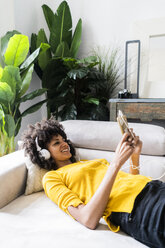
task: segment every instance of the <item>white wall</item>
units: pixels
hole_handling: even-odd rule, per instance
[[[79,56],[87,56],[95,46],[104,46],[108,47],[114,44],[119,45],[124,50],[126,40],[132,39],[132,28],[135,21],[156,18],[165,17],[165,1],[163,0],[105,0],[67,0],[70,7],[73,19],[73,26],[75,26],[79,18],[82,18],[83,24],[82,42]],[[47,4],[55,11],[62,0],[30,0],[26,1],[20,0],[1,0],[0,21],[1,24],[0,35],[14,28],[27,35],[30,37],[32,32],[36,32],[41,28],[47,29],[41,7],[42,4]],[[33,123],[40,119],[47,114],[44,112],[39,111],[25,119],[24,118],[21,131],[26,127],[27,123]],[[32,84],[31,89],[38,88],[40,84],[39,80],[35,75]],[[161,90],[165,90],[165,86]]]
[[[0,36],[4,35],[7,31],[12,30],[15,28],[14,13],[14,4],[13,0],[1,0],[0,5]]]
[[[70,7],[73,19],[73,25],[74,27],[80,17],[81,17],[83,21],[83,33],[81,49],[81,55],[85,55],[96,45],[104,45],[108,46],[115,42],[119,43],[124,49],[125,41],[132,38],[131,36],[133,23],[138,20],[142,20],[147,19],[163,17],[165,16],[164,10],[165,4],[165,0],[141,0],[137,1],[133,0],[87,0],[67,0]],[[46,25],[41,8],[42,4],[47,4],[55,11],[60,3],[63,1],[59,0],[30,0],[26,1],[18,0],[14,0],[15,14],[15,24],[16,28],[30,36],[31,32],[37,32],[41,27],[46,28]]]

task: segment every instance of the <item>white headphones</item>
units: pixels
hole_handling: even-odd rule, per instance
[[[41,156],[42,157],[46,160],[48,160],[51,156],[50,152],[46,149],[43,149],[39,146],[38,141],[38,137],[36,137],[35,141],[37,150]]]

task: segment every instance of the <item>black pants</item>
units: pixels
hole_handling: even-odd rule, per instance
[[[160,181],[156,180],[148,183],[139,195],[136,197],[134,205],[133,210],[130,214],[126,213],[119,213],[113,212],[110,217],[111,222],[116,225],[120,225],[121,230],[133,237],[137,240],[148,246],[152,248],[165,248],[165,184]]]

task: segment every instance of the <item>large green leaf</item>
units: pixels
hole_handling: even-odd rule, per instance
[[[72,20],[71,16],[70,9],[66,1],[63,1],[58,8],[56,13],[55,14],[53,22],[53,28],[51,29],[50,36],[50,40],[49,42],[51,46],[53,53],[55,53],[58,46],[62,41],[64,41],[68,44],[69,48],[70,48],[72,37]]]
[[[21,115],[21,117],[25,117],[25,116],[34,112],[35,112],[41,108],[41,106],[48,100],[44,100],[30,107],[24,111]]]
[[[41,43],[40,46],[41,47],[39,47],[26,59],[20,67],[20,69],[24,71],[25,70],[34,62],[35,62],[36,59],[39,55],[40,54],[43,52],[44,54],[50,47],[50,45],[46,43]]]
[[[5,65],[4,59],[4,55],[8,45],[9,40],[14,34],[18,34],[19,32],[15,30],[11,31],[10,31],[5,34],[0,40],[0,63],[3,68]]]
[[[34,99],[34,98],[43,94],[48,90],[43,88],[41,89],[40,89],[33,91],[33,92],[26,95],[20,99],[20,102],[25,102],[25,101]]]
[[[3,71],[3,73],[1,78],[1,82],[6,82],[10,86],[12,91],[13,91],[14,95],[18,94],[17,93],[20,89],[22,81],[20,76],[20,72],[18,67],[10,66],[6,66]]]
[[[23,63],[24,59],[25,60],[29,50],[29,44],[28,37],[24,35],[19,34],[15,34],[14,36],[10,38],[8,45],[8,46],[4,55],[5,59],[5,63],[8,65],[11,65],[18,66]]]
[[[39,55],[38,59],[38,63],[42,70],[44,70],[46,67],[51,58],[52,58],[50,48],[49,50],[50,46],[48,43],[46,35],[44,29],[40,29],[40,32],[39,30],[37,38],[37,42],[36,44],[38,48],[41,44],[45,43],[43,44],[45,44],[45,49],[42,49],[41,53]],[[44,48],[43,46],[42,48]]]
[[[52,10],[45,4],[43,5],[42,6],[43,12],[49,29],[51,32],[51,30],[53,27],[54,14]]]
[[[9,137],[15,136],[14,135],[15,131],[15,124],[14,120],[12,116],[7,114],[6,116],[5,114],[5,131],[7,132],[8,136]]]
[[[31,38],[31,42],[30,53],[33,53],[37,48],[37,44],[36,46],[37,42],[37,34],[33,33],[32,32]]]
[[[1,39],[1,40],[0,44],[1,42],[0,52],[2,55],[3,57],[4,55],[8,45],[8,43],[11,37],[15,35],[15,34],[19,34],[21,33],[15,30],[12,31],[10,31],[5,34]]]
[[[2,103],[6,105],[10,104],[13,100],[14,98],[14,94],[11,89],[11,88],[8,84],[4,82],[0,82],[0,103]]]
[[[31,38],[31,42],[30,53],[32,53],[36,50],[37,46],[37,35],[33,33],[32,32]],[[38,61],[36,58],[34,68],[39,78],[42,79],[42,75],[43,73],[39,65],[38,66]]]
[[[75,29],[71,45],[70,51],[71,57],[76,57],[78,51],[81,43],[82,26],[82,21],[80,18]]]
[[[19,98],[25,94],[29,87],[32,79],[32,75],[34,67],[33,63],[26,72],[23,78],[23,79],[22,83],[21,88],[17,97],[18,98]]]
[[[60,57],[70,57],[70,53],[68,45],[66,42],[61,42],[57,48],[55,54],[55,56]]]
[[[25,70],[26,69],[32,64],[39,54],[40,50],[40,47],[34,51],[22,64],[20,67],[21,70]]]
[[[67,74],[69,78],[71,78],[75,80],[78,78],[81,79],[87,76],[87,75],[89,71],[89,69],[85,67],[80,67],[82,68],[70,70]]]
[[[40,29],[37,36],[36,45],[38,48],[41,44],[42,43],[48,43],[48,42],[44,29]]]
[[[99,65],[99,63],[96,56],[90,56],[79,60],[77,60],[77,64],[82,64],[86,66],[91,68],[92,67],[96,66],[98,63]]]
[[[45,70],[44,71],[42,83],[42,87],[49,89],[52,91],[60,84],[61,80],[66,77],[67,73],[66,67],[64,65],[62,60],[60,59],[52,59],[48,64]]]

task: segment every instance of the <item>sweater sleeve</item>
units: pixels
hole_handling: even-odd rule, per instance
[[[74,193],[69,189],[67,187],[63,181],[59,173],[50,171],[51,172],[46,173],[44,177],[43,178],[43,187],[47,196],[54,202],[64,211],[68,214],[70,215],[69,210],[68,212],[68,207],[71,206],[77,207],[79,205],[84,203],[79,199],[78,195]]]

